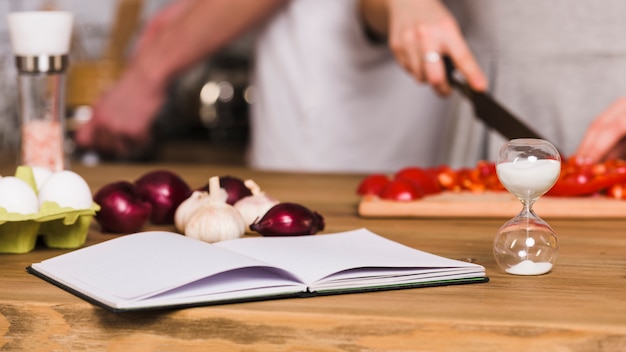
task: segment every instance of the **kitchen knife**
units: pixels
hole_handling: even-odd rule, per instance
[[[462,94],[470,100],[473,106],[475,115],[485,123],[489,127],[495,130],[507,139],[526,138],[534,138],[545,139],[536,132],[520,120],[497,102],[491,96],[486,93],[475,91],[466,83],[458,79],[454,75],[455,69],[450,57],[445,57],[444,60],[448,82]]]

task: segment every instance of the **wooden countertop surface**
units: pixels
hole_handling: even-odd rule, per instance
[[[358,199],[354,192],[361,177],[356,175],[322,175],[255,172],[245,168],[170,163],[137,165],[111,164],[90,168],[78,165],[72,168],[87,180],[94,192],[106,183],[124,179],[132,181],[149,170],[166,168],[178,173],[193,187],[203,185],[210,176],[227,174],[256,180],[263,190],[283,201],[299,202],[321,213],[326,219],[326,232],[335,232],[364,227],[389,238],[419,249],[455,259],[471,259],[485,266],[491,281],[485,284],[454,286],[236,304],[168,311],[115,314],[94,306],[25,272],[24,267],[66,251],[38,247],[30,253],[17,255],[0,254],[0,350],[7,351],[384,351],[626,351],[626,220],[581,220],[547,219],[559,236],[559,256],[553,272],[543,276],[525,277],[507,275],[498,269],[491,251],[492,242],[498,227],[508,219],[392,219],[362,218],[357,215]],[[113,237],[102,233],[94,222],[89,234],[87,246]],[[12,175],[14,168],[0,167],[0,175]]]

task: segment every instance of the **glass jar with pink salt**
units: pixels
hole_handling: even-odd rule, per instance
[[[43,167],[55,171],[69,168],[69,160],[65,152],[65,75],[68,65],[68,57],[73,19],[72,13],[61,11],[29,11],[10,13],[8,17],[9,32],[18,72],[18,94],[21,119],[20,165]]]

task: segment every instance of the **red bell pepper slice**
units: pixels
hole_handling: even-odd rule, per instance
[[[604,191],[615,184],[626,182],[626,165],[622,162],[611,161],[601,164],[578,164],[569,161],[563,165],[561,175],[553,187],[546,194],[550,196],[586,196],[596,194]]]

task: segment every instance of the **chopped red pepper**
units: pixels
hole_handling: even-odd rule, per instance
[[[443,190],[454,191],[460,191],[462,187],[459,175],[457,172],[448,166],[440,166],[432,170],[436,175],[439,184]]]
[[[380,197],[383,199],[399,201],[410,201],[421,198],[424,196],[423,192],[414,185],[411,181],[404,179],[394,179],[387,184],[380,192]]]
[[[553,187],[547,193],[547,195],[554,196],[587,196],[603,192],[615,184],[626,182],[626,163],[623,161],[614,160],[596,164],[581,162],[579,158],[573,157],[562,164],[561,174]]]
[[[357,192],[362,195],[376,194],[386,199],[409,200],[420,198],[425,194],[429,194],[445,191],[453,192],[468,191],[479,193],[487,191],[505,191],[497,176],[495,163],[487,161],[480,161],[472,168],[453,169],[447,165],[443,165],[433,168],[408,167],[400,170],[395,174],[393,180],[387,176],[379,174],[370,175],[362,181]],[[626,200],[626,160],[614,159],[599,163],[592,163],[581,157],[575,156],[562,161],[560,175],[554,186],[548,191],[546,195],[564,197],[587,196],[597,194],[605,194],[609,197]],[[436,180],[436,184],[431,184],[432,180]],[[406,184],[408,179],[412,185]]]
[[[417,167],[406,167],[397,172],[394,177],[397,179],[406,179],[414,183],[416,187],[420,188],[425,195],[440,193],[442,189],[438,181],[434,175],[425,169]]]
[[[606,195],[611,198],[622,200],[626,199],[626,183],[618,183],[609,187],[606,191]]]
[[[372,174],[365,177],[360,183],[357,189],[357,194],[362,196],[369,195],[379,195],[382,189],[390,182],[390,178],[386,175],[382,174]]]

